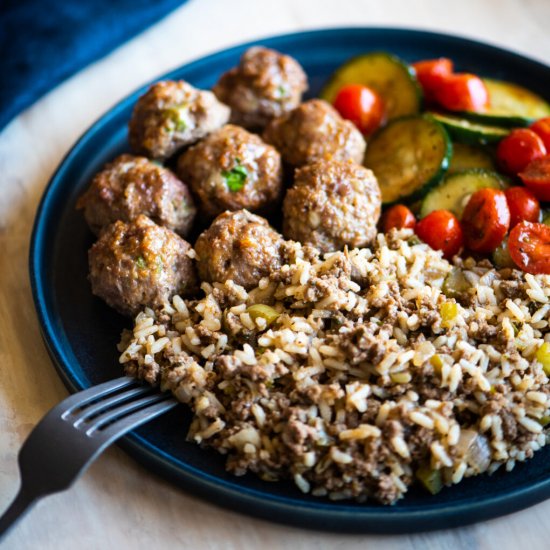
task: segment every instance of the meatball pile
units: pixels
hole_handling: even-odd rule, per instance
[[[256,287],[260,279],[278,271],[287,261],[288,241],[301,241],[312,254],[327,253],[347,247],[367,247],[374,239],[381,208],[381,194],[374,174],[361,165],[366,146],[363,136],[351,122],[344,120],[332,106],[318,98],[300,103],[308,85],[305,72],[296,60],[270,49],[255,46],[245,52],[237,66],[225,73],[211,91],[200,90],[185,81],[158,81],[137,101],[129,125],[129,142],[133,153],[119,156],[100,170],[77,203],[97,240],[89,251],[89,276],[93,293],[124,315],[134,315],[145,307],[159,308],[175,295],[194,296],[199,292],[201,280],[215,284],[230,281],[247,289]],[[261,214],[267,215],[284,234],[277,232]],[[194,247],[182,237],[197,241]]]

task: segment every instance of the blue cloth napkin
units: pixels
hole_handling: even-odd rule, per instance
[[[90,63],[102,57],[121,44],[157,21],[187,0],[0,0],[0,130],[4,127],[12,118],[58,84]]]

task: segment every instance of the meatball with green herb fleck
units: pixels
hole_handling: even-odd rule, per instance
[[[160,307],[174,295],[189,296],[197,290],[197,281],[193,259],[194,253],[189,243],[170,230],[159,226],[145,216],[142,215],[130,222],[117,221],[105,229],[98,240],[89,251],[89,276],[93,294],[100,297],[110,306],[125,315],[135,315],[144,307]]]
[[[266,211],[280,199],[282,191],[282,165],[279,153],[271,146],[262,141],[260,137],[234,125],[226,125],[183,153],[179,158],[177,172],[180,178],[187,182],[198,201],[200,210],[206,217],[214,217],[224,211],[244,209],[251,211]]]
[[[214,87],[213,91],[219,100],[231,107],[231,122],[252,129],[262,129],[272,119],[283,114],[299,105],[303,94],[307,89],[307,77],[299,63],[291,57],[267,48],[257,46],[248,49],[241,58],[238,66],[225,73]]]
[[[97,234],[105,227],[117,220],[129,221],[141,214],[148,216],[156,223],[174,231],[183,236],[187,235],[192,226],[196,211],[193,199],[187,186],[176,177],[171,171],[159,164],[144,157],[123,154],[105,166],[94,178],[89,188],[79,199],[76,207],[83,209],[85,218],[92,231]]]
[[[286,238],[312,245],[324,253],[339,250],[347,246],[351,248],[364,247],[372,242],[377,232],[376,226],[381,213],[381,193],[375,176],[372,171],[350,161],[345,162],[333,161],[319,161],[296,170],[294,186],[287,191],[283,206],[283,233]]]
[[[225,283],[228,279],[247,289],[255,288],[261,278],[268,276],[271,272],[280,268],[282,264],[281,254],[284,241],[281,235],[271,227],[266,220],[245,210],[231,212],[227,211],[217,217],[208,229],[200,235],[195,245],[199,275],[202,281]]]
[[[196,142],[228,122],[231,110],[218,100],[212,92],[197,89],[184,81],[162,81],[153,85],[136,103],[129,125],[129,141],[134,152],[156,159],[164,160],[183,148]]]

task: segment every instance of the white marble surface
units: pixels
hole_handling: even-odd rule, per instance
[[[550,0],[409,0],[192,0],[163,21],[60,86],[14,120],[0,135],[0,444],[0,510],[7,504],[18,486],[16,456],[23,439],[44,413],[66,395],[42,344],[30,294],[26,265],[30,230],[36,207],[47,181],[69,147],[89,125],[116,102],[143,83],[184,62],[240,42],[278,33],[330,26],[359,25],[410,27],[455,33],[501,45],[546,62],[550,61]],[[409,536],[367,536],[326,534],[286,527],[238,515],[195,498],[148,473],[117,448],[109,449],[72,489],[42,501],[0,546],[9,549],[168,548],[292,548],[296,550],[330,548],[469,549],[550,548],[550,501],[517,514],[464,528]]]

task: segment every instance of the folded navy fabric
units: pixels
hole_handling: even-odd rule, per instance
[[[90,63],[102,57],[118,46],[160,19],[186,0],[0,0],[0,130],[4,127],[13,117],[59,83]]]

